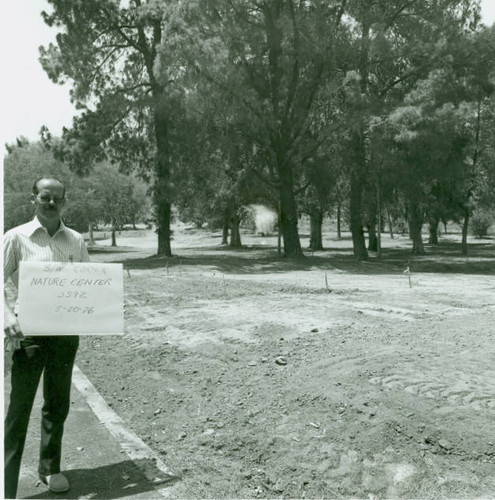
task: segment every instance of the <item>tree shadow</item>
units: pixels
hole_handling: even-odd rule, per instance
[[[382,255],[380,259],[371,251],[369,261],[359,261],[354,258],[352,249],[339,247],[327,247],[323,251],[313,252],[305,249],[305,258],[297,260],[288,259],[279,255],[276,248],[257,245],[236,249],[224,246],[195,247],[188,249],[180,249],[181,254],[169,258],[155,255],[142,258],[131,258],[122,260],[126,269],[172,269],[178,266],[209,266],[217,272],[227,274],[250,274],[279,273],[308,270],[337,271],[345,273],[373,275],[402,273],[409,267],[411,272],[471,274],[495,275],[495,246],[491,243],[478,243],[469,247],[469,256],[462,256],[460,243],[450,242],[443,242],[434,246],[426,245],[426,254],[421,256],[413,255],[409,248],[387,248],[382,250]]]
[[[87,247],[90,254],[99,254],[120,253],[127,253],[134,252],[137,250],[133,247],[121,246],[104,246],[92,245]]]
[[[23,497],[29,499],[76,499],[80,498],[103,499],[113,499],[130,497],[146,499],[160,497],[156,489],[171,486],[178,481],[180,477],[167,475],[156,467],[152,459],[142,459],[133,461],[130,460],[89,469],[79,469],[65,470],[64,473],[72,485],[67,493],[57,494],[50,492],[45,485],[38,486],[44,491]]]

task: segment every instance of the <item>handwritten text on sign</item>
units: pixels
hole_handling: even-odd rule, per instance
[[[85,334],[89,335],[122,334],[124,330],[123,309],[123,264],[38,262],[21,261],[20,265],[19,280],[19,321],[22,332],[26,335],[72,335]]]

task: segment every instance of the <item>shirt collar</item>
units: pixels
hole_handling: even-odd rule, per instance
[[[33,220],[27,223],[23,227],[23,233],[27,236],[32,236],[36,231],[41,229],[46,232],[46,228],[42,225],[37,216],[35,216]],[[66,227],[61,219],[60,224],[58,229],[53,236],[59,232],[65,231]]]

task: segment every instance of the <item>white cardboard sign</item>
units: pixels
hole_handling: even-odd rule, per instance
[[[124,331],[123,274],[123,266],[119,263],[86,263],[42,262],[20,261],[18,303],[18,318],[21,330],[26,335],[100,335],[115,334],[122,335]]]

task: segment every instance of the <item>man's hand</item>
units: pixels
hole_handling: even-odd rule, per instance
[[[4,343],[6,351],[19,349],[21,341],[25,338],[20,328],[16,317],[12,314],[6,312],[4,320]]]

